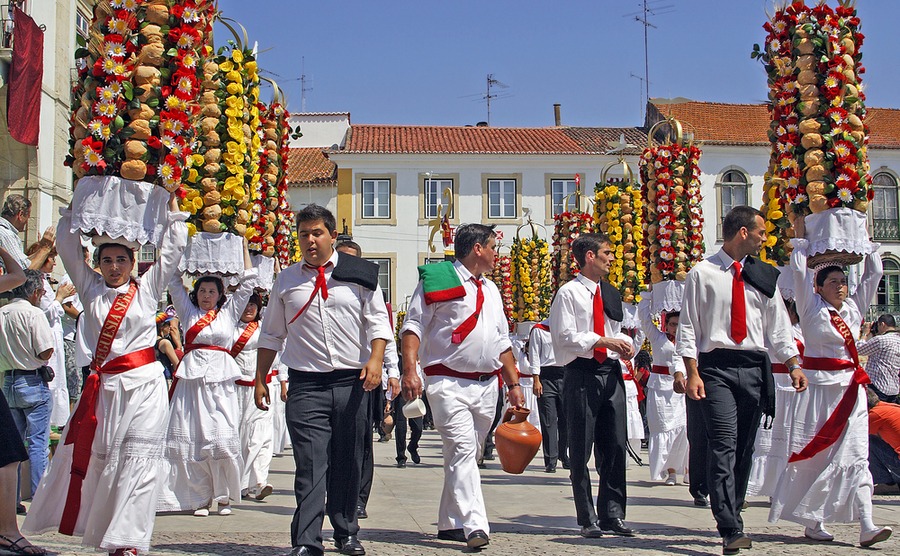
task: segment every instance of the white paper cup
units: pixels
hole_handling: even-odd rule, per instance
[[[418,418],[424,416],[426,409],[424,402],[421,398],[418,398],[405,404],[402,411],[404,416],[408,419]]]

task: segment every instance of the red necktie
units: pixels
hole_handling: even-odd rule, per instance
[[[304,264],[304,268],[314,269],[318,272],[312,294],[306,303],[291,320],[288,324],[291,324],[307,309],[315,298],[317,294],[321,292],[322,299],[327,301],[328,297],[327,282],[325,275],[325,268],[333,263],[329,262],[322,266],[316,267],[306,264]]]
[[[475,311],[453,331],[451,340],[453,344],[460,344],[471,332],[474,328],[478,319],[483,305],[484,299],[481,280],[474,277],[470,278],[473,280],[477,288]]]
[[[605,323],[604,306],[602,298],[600,286],[598,285],[593,297],[593,314],[594,332],[599,335],[605,337]],[[594,357],[598,362],[602,363],[608,358],[606,348],[599,348],[594,350]]]
[[[744,287],[744,282],[741,273],[741,264],[736,261],[733,263],[734,273],[732,287],[731,322],[731,337],[738,345],[747,337],[746,313],[746,309]]]

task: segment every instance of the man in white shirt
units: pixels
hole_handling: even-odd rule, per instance
[[[581,270],[577,277],[560,288],[551,306],[550,329],[557,363],[566,366],[564,388],[569,443],[570,473],[578,523],[583,537],[596,539],[606,533],[631,537],[636,533],[624,524],[627,494],[625,481],[627,432],[626,415],[626,393],[619,358],[631,359],[635,352],[632,342],[618,338],[624,313],[620,293],[605,280],[614,256],[609,238],[603,234],[582,234],[572,244],[573,255]],[[599,488],[595,512],[590,475],[587,465],[592,453],[597,454],[595,463],[599,476]]]
[[[548,318],[532,327],[529,334],[528,355],[532,374],[540,377],[540,391],[536,391],[542,437],[542,446],[546,473],[555,473],[558,461],[562,463],[563,469],[569,469],[567,432],[563,391],[565,367],[557,364],[553,349]]]
[[[725,554],[736,554],[740,549],[752,547],[751,538],[744,534],[740,512],[745,497],[752,461],[752,451],[761,415],[774,409],[774,387],[767,347],[788,367],[794,388],[799,392],[806,389],[806,379],[797,360],[798,350],[792,334],[792,327],[777,286],[778,270],[750,256],[758,253],[766,239],[764,218],[757,209],[739,205],[726,215],[723,224],[724,245],[718,253],[696,264],[686,277],[680,323],[676,338],[676,356],[683,357],[687,373],[686,393],[692,399],[701,401],[700,407],[709,440],[708,481],[711,508],[721,537]]]
[[[0,212],[0,246],[17,260],[23,269],[39,270],[43,266],[51,252],[55,247],[55,229],[52,225],[46,230],[38,244],[38,249],[30,256],[26,256],[22,249],[21,241],[18,234],[24,231],[31,217],[31,201],[19,194],[10,194],[6,199]],[[0,268],[2,268],[2,261],[0,261]]]
[[[466,543],[473,550],[489,544],[489,529],[477,462],[493,420],[499,393],[497,376],[502,373],[511,406],[524,406],[524,399],[517,381],[517,374],[499,289],[482,275],[494,268],[496,253],[496,238],[492,227],[479,224],[468,224],[458,228],[455,240],[456,263],[447,262],[419,267],[421,280],[414,293],[401,332],[403,370],[402,391],[404,399],[413,400],[421,396],[423,384],[416,371],[416,360],[420,360],[425,376],[425,383],[435,425],[443,440],[444,482],[438,517],[438,538]]]
[[[323,555],[322,528],[325,511],[334,529],[335,544],[341,554],[361,555],[366,553],[358,538],[357,502],[360,488],[369,392],[380,385],[386,345],[393,337],[382,293],[377,281],[378,267],[373,263],[351,256],[338,254],[333,247],[337,235],[333,213],[321,206],[309,205],[297,213],[297,230],[304,261],[284,269],[276,279],[262,323],[259,342],[255,399],[258,407],[268,410],[269,390],[265,380],[277,353],[283,349],[280,361],[289,367],[289,387],[286,405],[286,420],[293,446],[297,508],[292,523],[292,556],[319,556]]]
[[[47,364],[54,351],[54,338],[46,317],[38,306],[44,293],[44,279],[39,271],[27,269],[25,283],[12,290],[13,301],[0,309],[0,370],[7,374],[2,388],[20,436],[27,443],[31,470],[31,491],[35,492],[47,466],[49,456],[48,441],[51,406],[51,394],[38,369]]]

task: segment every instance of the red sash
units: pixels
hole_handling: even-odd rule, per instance
[[[199,333],[213,321],[216,317],[218,312],[218,308],[209,311],[188,329],[184,338],[184,355],[196,349],[209,349],[223,351],[230,351],[228,349],[206,344],[195,344],[193,343]],[[169,400],[171,400],[178,382],[177,371],[180,366],[181,360],[178,365],[172,373],[172,380],[168,394]]]
[[[98,423],[96,415],[96,404],[100,386],[99,373],[115,374],[156,361],[154,348],[149,348],[115,358],[106,365],[104,363],[109,354],[118,330],[137,292],[138,287],[132,279],[126,293],[117,295],[101,328],[93,359],[90,366],[93,372],[87,377],[78,407],[69,423],[65,444],[74,444],[70,473],[71,477],[59,530],[62,534],[73,535],[80,509],[82,485],[88,469],[93,441]]]
[[[772,363],[772,372],[775,374],[789,374],[789,371],[786,365],[781,363]],[[801,364],[804,362],[803,358],[805,346],[799,339],[795,339],[796,344],[799,352]],[[822,367],[814,367],[817,369],[822,369]]]
[[[240,386],[251,387],[255,386],[255,381],[251,380],[242,380],[240,379],[235,381],[235,384]],[[269,373],[266,377],[265,383],[267,384],[271,383],[273,377],[277,376],[278,372],[277,370],[273,369]]]
[[[835,370],[855,369],[850,384],[835,409],[812,440],[798,453],[793,453],[789,459],[789,463],[806,460],[813,457],[817,454],[835,443],[840,437],[857,402],[859,391],[859,386],[870,383],[870,379],[864,370],[859,364],[858,352],[850,329],[836,311],[830,309],[831,323],[843,338],[845,347],[852,360],[804,357],[804,365],[810,369]]]
[[[249,341],[255,331],[258,329],[259,323],[258,321],[251,321],[246,327],[230,350],[231,357],[236,357],[244,348]]]
[[[627,372],[623,373],[623,379],[631,381],[635,384],[637,391],[637,398],[638,402],[642,401],[645,397],[642,385],[639,381],[635,379],[634,374],[634,369],[632,364],[630,360],[622,360]]]
[[[670,370],[668,366],[656,365],[652,365],[650,371],[655,374],[668,375],[670,374]]]

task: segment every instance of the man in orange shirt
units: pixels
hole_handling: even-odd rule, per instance
[[[900,483],[900,405],[881,401],[873,390],[867,389],[869,413],[869,468],[875,484],[875,494],[900,494],[898,487]]]

